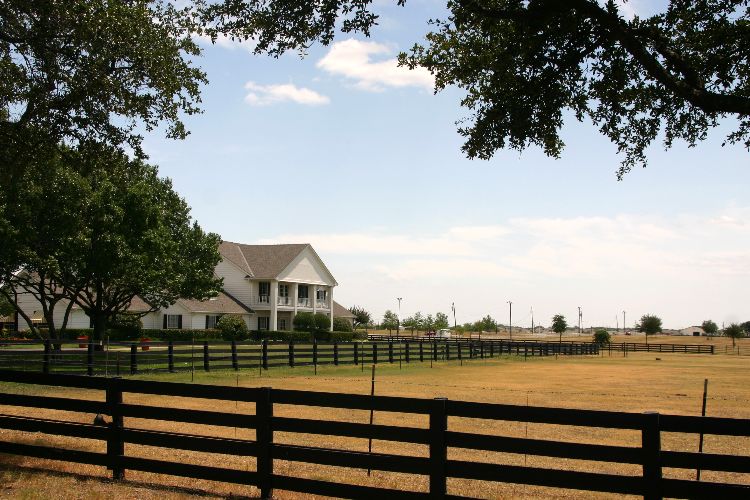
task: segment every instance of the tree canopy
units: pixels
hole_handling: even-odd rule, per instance
[[[559,157],[564,147],[560,132],[566,118],[589,119],[624,155],[617,178],[636,165],[647,165],[646,148],[662,135],[666,149],[679,139],[694,147],[724,117],[735,117],[737,125],[726,141],[750,147],[750,11],[747,0],[718,0],[699,2],[671,0],[665,12],[646,18],[626,19],[614,1],[580,0],[495,0],[448,0],[449,18],[431,21],[434,31],[427,35],[427,46],[415,45],[409,54],[401,54],[401,62],[412,68],[422,66],[434,73],[436,92],[455,85],[467,92],[461,103],[470,112],[458,129],[466,139],[463,150],[470,158],[489,159],[498,149],[509,148],[521,151],[530,146],[539,146],[548,156]]]
[[[353,306],[348,310],[354,315],[354,328],[365,326],[364,327],[368,326],[371,322],[371,314],[366,310],[363,307]]]
[[[551,327],[554,332],[559,334],[561,339],[561,335],[566,331],[568,327],[566,319],[563,315],[558,314],[553,316],[552,321],[552,325]]]
[[[390,331],[395,329],[396,331],[399,327],[399,320],[397,314],[390,310],[386,310],[383,319],[381,323],[381,327]]]
[[[718,331],[718,326],[714,321],[710,320],[705,320],[704,322],[703,320],[701,327],[704,331],[706,335],[711,336],[715,336]]]
[[[639,322],[636,326],[639,332],[647,334],[645,336],[653,335],[662,331],[662,319],[655,315],[647,314],[642,316]]]
[[[103,333],[107,320],[126,311],[135,297],[140,297],[153,309],[165,307],[180,298],[204,299],[217,294],[222,282],[214,276],[214,269],[220,258],[218,251],[219,235],[205,233],[191,217],[188,205],[172,188],[171,181],[157,177],[157,169],[139,160],[132,160],[119,150],[100,145],[84,144],[75,149],[61,148],[53,161],[23,173],[30,181],[22,183],[15,211],[0,212],[0,236],[5,242],[8,231],[13,244],[0,250],[3,281],[34,295],[42,304],[51,334],[55,333],[52,311],[57,303],[80,306],[94,321],[95,337]],[[13,272],[21,267],[23,273]]]
[[[723,335],[732,339],[733,347],[737,346],[736,345],[736,340],[745,337],[745,332],[740,324],[732,323],[725,327],[723,331]]]

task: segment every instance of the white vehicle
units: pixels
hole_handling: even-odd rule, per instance
[[[450,339],[451,337],[452,331],[449,329],[441,329],[436,332],[435,337],[437,338]]]

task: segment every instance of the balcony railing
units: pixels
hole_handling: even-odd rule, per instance
[[[279,296],[277,302],[278,305],[285,306],[292,306],[293,302],[291,298],[287,296]]]
[[[316,302],[316,308],[319,309],[328,309],[329,307],[327,300],[323,299],[324,300],[318,299]]]
[[[298,307],[312,307],[310,298],[299,298],[298,297],[297,302]]]
[[[270,303],[270,295],[259,295],[257,298],[257,303],[263,304],[265,303],[266,304]]]

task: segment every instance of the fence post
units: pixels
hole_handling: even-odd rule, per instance
[[[462,344],[460,340],[458,343],[457,341],[457,346],[458,358],[461,362],[462,358]]]
[[[168,343],[168,371],[171,373],[175,371],[174,368],[174,347],[173,342],[171,339]]]
[[[121,378],[117,377],[108,380],[106,392],[106,402],[112,421],[110,425],[110,431],[107,440],[107,449],[108,467],[112,472],[113,480],[120,480],[124,479],[124,470],[120,466],[120,459],[124,454],[124,443],[122,439],[123,419],[121,414],[120,407],[123,401],[120,383]]]
[[[437,341],[433,341],[433,347],[432,351],[433,351],[432,355],[433,361],[437,361],[438,360],[438,356]]]
[[[92,377],[93,373],[93,355],[94,349],[93,351],[94,346],[93,341],[89,340],[87,347],[87,360],[86,364],[87,368],[87,375]]]
[[[290,367],[294,368],[295,364],[295,358],[294,360],[295,355],[294,346],[293,340],[290,340],[289,343],[288,359],[289,365]]]
[[[318,347],[317,342],[314,338],[313,340],[313,364],[316,368],[317,367],[318,359]]]
[[[231,355],[232,367],[236,372],[239,368],[238,363],[237,349],[236,340],[232,340],[231,343]]]
[[[410,363],[410,342],[407,340],[404,341],[405,353],[405,360],[407,364]]]
[[[359,342],[355,342],[353,343],[354,353],[353,351],[354,359],[354,364],[357,365],[358,365],[359,361],[358,356],[359,355],[358,350],[358,346]]]
[[[446,474],[447,448],[445,438],[445,433],[447,430],[446,398],[435,398],[432,402],[429,417],[429,451],[430,489],[429,487],[430,498],[445,498],[447,490]]]
[[[263,368],[264,370],[268,370],[268,341],[269,340],[265,339],[262,342],[262,362]]]
[[[338,367],[339,361],[339,357],[338,342],[334,342],[333,349],[334,365]]]
[[[272,483],[273,467],[272,447],[273,443],[273,430],[271,425],[273,414],[273,406],[270,387],[264,387],[260,389],[259,398],[256,404],[256,415],[257,421],[256,438],[258,451],[257,460],[258,485],[261,492],[261,498],[266,499],[272,498],[273,494],[273,487]]]
[[[492,358],[494,357],[494,341],[490,341],[489,344],[490,349],[489,352],[489,357]]]
[[[204,371],[208,372],[210,369],[209,349],[209,345],[208,341],[204,341],[203,344],[203,359]]]
[[[43,368],[43,373],[48,374],[50,373],[50,353],[51,347],[49,339],[45,339],[44,342]]]
[[[446,341],[445,346],[445,355],[446,361],[450,361],[450,342]]]
[[[392,363],[394,362],[393,355],[393,342],[391,341],[389,341],[388,346],[388,355],[389,363],[393,364]]]
[[[373,349],[372,356],[372,362],[373,364],[377,364],[378,351],[377,347],[377,343],[373,343],[372,345]]]
[[[419,342],[419,354],[420,362],[422,362],[424,361],[423,350],[423,342],[421,339]]]
[[[660,435],[659,412],[644,412],[643,417],[642,440],[643,462],[644,500],[662,499],[661,491],[662,473],[660,454]]]
[[[138,370],[137,357],[137,346],[135,343],[131,343],[130,362],[130,371],[131,375],[136,375]]]

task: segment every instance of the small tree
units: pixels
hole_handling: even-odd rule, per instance
[[[333,330],[337,332],[352,332],[352,326],[350,322],[345,318],[335,317],[333,321]]]
[[[746,321],[746,322],[740,324],[741,327],[744,331],[746,335],[750,334],[750,321]]]
[[[662,332],[662,321],[659,317],[654,315],[646,314],[641,319],[638,325],[635,325],[640,333],[645,333],[646,337],[646,341],[648,344],[648,336],[658,333]]]
[[[349,310],[354,316],[354,328],[363,327],[361,326],[367,327],[371,321],[371,317],[370,313],[363,308],[356,306],[352,306]]]
[[[381,327],[388,330],[390,335],[392,329],[393,330],[399,328],[399,322],[398,318],[396,314],[390,310],[387,310],[384,314],[383,320],[381,324]]]
[[[604,329],[598,329],[593,336],[593,342],[601,346],[603,346],[611,343],[611,339],[610,335],[608,331]]]
[[[449,328],[448,316],[442,312],[438,312],[435,316],[434,324],[434,328],[439,330],[440,329],[444,329]]]
[[[297,331],[301,331],[314,332],[316,328],[315,321],[315,315],[311,312],[298,312],[293,319],[293,328]]]
[[[715,335],[718,331],[718,327],[716,323],[710,319],[702,322],[701,326],[707,336],[711,337]]]
[[[240,340],[247,337],[248,332],[248,328],[243,318],[237,315],[223,315],[216,324],[217,329],[221,332],[222,339],[227,341],[236,340]]]
[[[331,322],[330,318],[327,314],[321,313],[314,313],[314,324],[315,330],[320,331],[326,331],[330,330],[331,326]]]
[[[553,316],[552,321],[552,329],[554,332],[559,334],[559,344],[561,342],[562,333],[566,331],[568,326],[565,318],[562,314],[558,314]]]
[[[732,323],[726,327],[723,332],[723,335],[732,339],[733,349],[736,345],[736,340],[745,337],[745,332],[739,323]]]
[[[489,332],[496,331],[498,326],[496,321],[489,314],[480,320],[479,325],[479,330],[480,332],[484,331]]]

